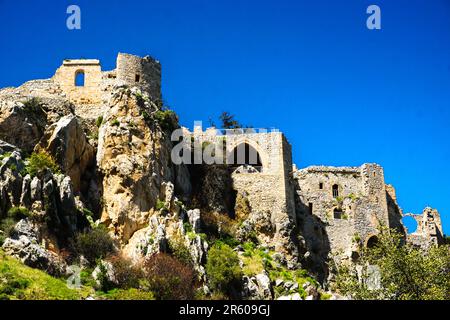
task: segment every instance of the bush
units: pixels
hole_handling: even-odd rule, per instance
[[[9,237],[12,235],[14,228],[17,223],[17,221],[11,218],[6,218],[0,221],[0,246],[3,245],[4,241]]]
[[[177,259],[187,265],[192,265],[192,262],[193,263],[191,254],[189,248],[185,245],[184,240],[182,237],[177,235],[177,236],[172,237],[169,241],[169,249],[171,254]]]
[[[168,211],[167,207],[165,206],[165,202],[161,200],[158,199],[156,203],[156,209],[158,210],[162,210],[163,213]]]
[[[359,258],[355,265],[347,265],[343,263],[336,266],[336,287],[342,294],[349,295],[355,299],[423,300],[447,300],[450,296],[450,249],[449,245],[434,246],[425,252],[409,244],[404,244],[403,236],[392,228],[381,227],[378,236],[378,244],[372,248],[361,248]],[[379,279],[379,286],[375,287],[370,286],[373,281],[373,271],[368,268],[369,265],[378,267]]]
[[[226,293],[230,288],[234,288],[240,283],[242,276],[242,271],[239,265],[239,259],[237,253],[232,250],[228,245],[218,242],[216,242],[211,248],[208,253],[206,268],[207,275],[212,289],[215,290]]]
[[[31,216],[31,215],[27,208],[21,207],[13,207],[8,210],[6,218],[0,220],[0,247],[7,238],[12,236],[15,226],[19,220],[26,218]]]
[[[118,284],[117,286],[121,289],[138,288],[140,280],[143,278],[143,272],[138,266],[134,266],[131,261],[121,256],[112,256],[106,260],[113,266],[114,274]]]
[[[52,156],[45,152],[41,152],[37,153],[33,152],[30,157],[29,157],[25,167],[27,173],[29,173],[32,177],[38,174],[44,170],[44,169],[48,169],[54,173],[60,173],[61,170],[52,157]]]
[[[72,245],[74,251],[77,256],[83,256],[91,265],[95,265],[96,259],[102,259],[106,257],[110,254],[114,252],[114,246],[113,241],[107,232],[105,228],[98,227],[90,230],[89,232],[81,233],[76,235]]]
[[[103,117],[101,114],[96,120],[96,126],[99,128],[103,122]]]
[[[35,112],[41,110],[41,102],[38,98],[34,97],[24,102],[23,101],[24,106],[27,111]]]
[[[7,215],[8,217],[13,219],[17,221],[24,219],[31,216],[31,214],[27,208],[23,207],[13,207],[8,210]]]
[[[112,120],[111,125],[114,126],[119,126],[120,124],[119,120],[115,118],[115,119]]]
[[[185,265],[175,258],[163,253],[159,253],[146,260],[144,265],[145,275],[150,291],[154,293],[155,297],[162,300],[182,300],[193,299],[195,296],[196,281],[195,280],[195,274],[193,270],[190,266]]]
[[[177,119],[176,114],[171,110],[167,110],[163,111],[161,110],[157,110],[154,115],[155,119],[161,128],[165,131],[173,131],[177,126]]]

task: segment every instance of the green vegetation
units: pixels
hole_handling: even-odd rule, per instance
[[[195,273],[190,265],[185,265],[175,258],[166,254],[160,253],[154,255],[144,263],[145,283],[149,291],[153,292],[156,299],[167,300],[180,300],[193,299],[195,296],[196,286],[197,288]]]
[[[26,266],[17,260],[7,256],[0,250],[0,300],[13,300],[17,299],[30,300],[78,300],[86,297],[93,293],[93,289],[88,287],[83,287],[80,289],[72,289],[68,288],[65,280],[54,278],[42,271],[31,268]]]
[[[113,289],[105,293],[100,293],[98,297],[103,298],[109,300],[153,300],[155,299],[153,293],[149,291],[145,291],[134,288],[129,288],[131,289]]]
[[[47,169],[54,173],[60,173],[61,171],[59,167],[56,163],[52,156],[45,152],[42,151],[38,153],[33,152],[26,162],[25,168],[26,172],[30,174],[33,177],[40,173],[44,170]]]
[[[353,193],[350,193],[347,197],[354,201],[357,201],[355,200],[359,199],[359,197]]]
[[[5,217],[0,220],[0,246],[3,244],[7,237],[10,237],[12,234],[15,226],[19,220],[32,216],[31,215],[27,208],[21,207],[11,207],[8,211]]]
[[[119,120],[116,118],[115,118],[111,121],[111,125],[114,126],[119,126],[120,124]]]
[[[106,257],[114,252],[114,246],[113,241],[109,235],[106,229],[102,227],[98,227],[90,230],[87,232],[77,234],[74,239],[72,244],[72,248],[74,252],[77,256],[83,256],[91,265],[95,265],[95,264],[98,259],[102,259]]]
[[[150,115],[145,111],[145,110],[141,112],[141,114],[143,117],[145,121],[150,121],[151,119]]]
[[[102,125],[103,121],[103,117],[101,114],[98,118],[97,116],[96,123],[97,128],[98,128]]]
[[[236,119],[235,121],[235,116],[225,111],[224,113],[223,111],[219,117],[219,118],[221,122],[221,125],[223,129],[233,129],[242,128],[242,126]]]
[[[170,211],[169,210],[166,206],[165,201],[160,200],[158,199],[156,203],[156,209],[162,212],[162,213],[166,213]]]
[[[1,155],[0,156],[0,161],[1,161],[6,158],[10,157],[12,154],[11,152],[6,152]]]
[[[242,277],[242,271],[239,265],[239,258],[236,252],[233,251],[231,247],[226,244],[217,241],[211,248],[208,253],[208,258],[206,266],[206,271],[212,290],[224,293],[228,293],[234,287],[238,286]]]
[[[173,236],[169,241],[169,250],[172,256],[187,265],[191,265],[193,263],[191,254],[189,249],[184,242],[184,238],[178,235],[177,236]]]
[[[177,124],[177,118],[175,113],[171,110],[159,110],[155,112],[154,117],[157,122],[162,129],[166,131],[171,131],[175,130],[178,125]]]
[[[432,247],[427,253],[408,244],[404,244],[401,235],[395,231],[381,227],[377,245],[372,248],[361,248],[358,264],[361,269],[358,276],[356,267],[343,264],[336,266],[336,286],[335,290],[339,290],[342,294],[349,295],[356,299],[374,299],[409,300],[450,299],[450,249],[448,245],[443,245],[439,247]],[[368,265],[376,265],[379,271],[380,286],[373,286],[373,272]]]
[[[13,207],[9,209],[7,213],[7,217],[13,218],[14,220],[18,221],[20,220],[31,216],[31,214],[27,208],[23,207]]]

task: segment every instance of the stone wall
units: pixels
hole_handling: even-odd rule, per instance
[[[209,128],[204,131],[199,126],[195,126],[193,134],[194,140],[202,144],[206,141],[214,145],[226,142],[226,153],[224,158],[232,171],[233,189],[238,193],[248,198],[252,213],[262,216],[269,220],[273,230],[273,235],[261,239],[265,244],[290,257],[297,256],[292,241],[291,234],[295,225],[295,218],[294,191],[292,181],[292,162],[291,147],[282,133],[278,131],[270,131],[262,129],[244,129],[218,130],[214,128]],[[234,158],[233,150],[245,144],[251,146],[256,150],[260,158],[262,166],[256,170],[255,169],[241,168]]]
[[[75,60],[64,60],[63,65],[59,67],[53,77],[53,81],[59,85],[61,89],[74,104],[98,104],[102,102],[101,91],[100,89],[102,80],[102,73],[99,60],[93,59],[79,59]],[[84,73],[84,86],[77,86],[75,82],[78,73]]]
[[[377,229],[380,223],[389,225],[386,191],[383,174],[383,169],[377,164],[365,164],[360,167],[331,167],[317,166],[295,171],[294,176],[297,184],[296,191],[298,197],[296,210],[300,228],[306,241],[307,247],[314,249],[314,254],[324,256],[330,251],[339,255],[343,258],[349,258],[358,254],[357,249],[357,242],[361,242],[367,245],[370,238],[378,233]],[[328,242],[321,247],[317,246],[308,246],[308,242],[314,243],[319,228],[324,233]],[[315,227],[311,228],[311,222],[307,222],[313,220]]]
[[[439,212],[435,209],[428,207],[423,210],[422,214],[416,214],[408,213],[403,216],[409,216],[415,219],[417,223],[417,227],[416,231],[407,235],[407,241],[420,248],[427,249],[433,245],[439,245],[444,243],[443,233],[441,221]]]
[[[161,100],[161,66],[159,62],[148,56],[142,58],[131,54],[119,53],[117,58],[116,69],[117,80],[121,83],[122,82],[131,86],[137,86],[142,90],[148,93],[152,100]]]

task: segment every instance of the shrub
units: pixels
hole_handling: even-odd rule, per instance
[[[76,235],[72,245],[74,251],[77,256],[84,256],[88,261],[91,265],[94,265],[97,259],[102,259],[114,252],[114,246],[113,241],[107,232],[105,228],[98,227],[90,230],[89,232],[79,233]]]
[[[114,274],[118,284],[118,288],[125,289],[134,288],[138,288],[139,286],[140,279],[143,278],[143,272],[138,266],[134,266],[131,261],[121,256],[112,256],[106,260],[113,266]]]
[[[242,271],[239,265],[239,259],[237,253],[232,250],[228,245],[218,242],[216,242],[211,248],[208,253],[206,268],[207,275],[212,289],[215,290],[226,293],[230,289],[234,288],[239,284],[242,277]]]
[[[156,209],[158,210],[162,210],[162,212],[167,212],[168,210],[166,206],[164,201],[158,199],[156,203]]]
[[[166,131],[173,131],[177,126],[177,118],[175,113],[171,110],[167,110],[161,111],[163,110],[157,110],[154,115],[155,119],[161,128]]]
[[[0,221],[0,246],[3,245],[4,241],[9,237],[12,235],[14,228],[17,223],[17,221],[11,218],[6,218]]]
[[[111,282],[108,276],[108,270],[102,260],[98,260],[97,267],[99,271],[96,277],[98,284],[96,282],[96,288],[97,286],[100,291],[106,292],[113,289],[115,285],[113,282]]]
[[[195,286],[196,288],[195,273],[191,267],[183,264],[175,258],[163,253],[158,253],[145,261],[144,265],[145,275],[150,291],[152,291],[157,299],[166,300],[180,300],[193,299],[195,296]]]
[[[44,169],[48,169],[54,173],[60,173],[61,170],[52,157],[52,156],[45,152],[41,152],[37,153],[33,152],[30,157],[29,157],[25,167],[26,171],[32,176],[36,175],[43,171]]]
[[[177,259],[187,265],[192,265],[193,261],[192,262],[192,257],[189,249],[185,244],[182,237],[180,236],[173,236],[169,241],[169,249],[171,254]]]
[[[7,213],[7,216],[17,221],[31,216],[31,214],[27,208],[23,207],[13,207],[9,209]]]
[[[42,114],[43,112],[42,107],[42,103],[39,98],[34,97],[30,99],[23,102],[24,106],[24,110],[29,113],[36,114]]]
[[[119,126],[120,124],[119,120],[115,118],[115,119],[112,120],[111,125],[114,126]]]
[[[103,117],[101,114],[98,118],[97,116],[96,122],[96,126],[99,128],[103,122]]]
[[[340,292],[355,299],[424,300],[436,300],[447,299],[450,295],[450,249],[448,245],[434,246],[425,252],[409,244],[404,245],[403,236],[392,228],[380,227],[377,245],[372,248],[361,247],[359,258],[355,265],[337,264],[336,269],[336,286]],[[379,273],[379,287],[369,287],[373,281],[374,271],[369,269],[369,265],[376,265]]]

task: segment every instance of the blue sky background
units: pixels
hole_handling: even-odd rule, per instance
[[[399,202],[405,212],[420,213],[427,204],[440,210],[445,233],[450,233],[450,0],[401,0],[377,1],[349,0],[333,1],[267,0],[113,1],[20,1],[0,0],[0,87],[17,86],[30,79],[51,77],[64,58],[99,58],[104,70],[114,69],[116,55],[119,51],[143,55],[149,54],[161,61],[163,69],[163,94],[165,101],[179,114],[182,125],[192,127],[194,120],[207,120],[227,110],[234,114],[242,123],[259,127],[277,127],[285,133],[293,147],[294,162],[300,167],[316,164],[357,166],[365,162],[377,162],[385,168],[385,180],[396,187]],[[82,30],[71,31],[66,28],[66,9],[69,4],[79,4],[82,14]],[[380,5],[382,14],[382,30],[372,31],[366,28],[366,8],[371,4]]]

